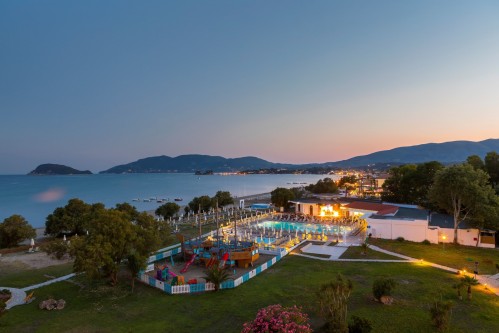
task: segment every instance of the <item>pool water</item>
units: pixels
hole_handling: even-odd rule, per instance
[[[277,221],[266,221],[256,224],[260,228],[265,227],[265,229],[270,230],[275,230],[279,231],[281,230],[290,232],[311,233],[320,233],[324,232],[324,234],[343,233],[351,231],[351,227],[347,226],[324,225],[320,224],[302,223],[293,222]]]

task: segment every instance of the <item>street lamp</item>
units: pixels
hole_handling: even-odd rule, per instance
[[[447,238],[445,234],[442,236],[443,250],[445,250],[445,242],[446,238]]]

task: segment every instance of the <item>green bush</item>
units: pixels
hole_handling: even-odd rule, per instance
[[[421,243],[425,245],[431,245],[430,241],[426,239],[421,242]]]
[[[401,242],[405,241],[404,237],[397,237],[396,240],[400,242]]]
[[[368,319],[359,317],[357,316],[352,316],[352,321],[349,323],[348,328],[348,332],[351,333],[370,333],[372,330],[372,324]]]
[[[390,296],[396,285],[396,281],[390,278],[381,278],[374,281],[372,291],[373,289],[373,294],[376,300],[378,300],[383,296]]]
[[[57,240],[50,242],[43,245],[41,247],[43,251],[59,260],[63,258],[65,254],[69,252],[69,246],[67,242],[62,240]]]

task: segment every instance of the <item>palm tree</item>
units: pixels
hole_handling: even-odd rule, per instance
[[[454,284],[453,287],[453,288],[457,290],[457,293],[459,300],[462,300],[462,297],[461,290],[463,286],[464,285],[462,281],[458,281],[460,282]]]
[[[226,269],[222,268],[219,267],[215,265],[206,271],[206,275],[204,277],[205,280],[214,284],[215,286],[215,291],[217,291],[220,289],[220,285],[224,282],[230,278],[230,274]]]
[[[471,287],[477,285],[478,283],[478,281],[474,278],[468,275],[464,275],[466,276],[462,277],[461,282],[464,287],[467,287],[467,299],[470,300],[471,300],[472,297],[471,292]]]

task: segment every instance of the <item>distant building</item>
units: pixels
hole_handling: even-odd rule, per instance
[[[447,242],[453,242],[454,236],[454,224],[452,215],[433,213],[415,206],[383,203],[379,201],[365,200],[354,198],[346,198],[328,194],[330,195],[320,195],[315,198],[296,199],[291,201],[295,208],[295,213],[313,216],[317,218],[345,217],[356,216],[365,219],[368,225],[367,234],[374,238],[393,239],[401,237],[409,241],[420,242],[426,239],[432,243]],[[494,248],[496,243],[496,235],[495,231],[477,229],[472,227],[464,221],[458,226],[458,242],[462,245]]]

